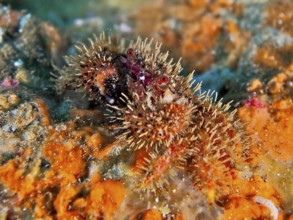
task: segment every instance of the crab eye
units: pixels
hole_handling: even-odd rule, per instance
[[[159,77],[156,81],[157,86],[162,90],[165,90],[167,88],[169,81],[170,81],[168,76],[164,75],[163,75]]]
[[[133,58],[134,56],[134,50],[131,48],[130,47],[127,51],[127,55],[129,58]]]
[[[169,83],[169,77],[165,75],[162,75],[162,76],[158,78],[157,83],[159,85],[163,86]]]

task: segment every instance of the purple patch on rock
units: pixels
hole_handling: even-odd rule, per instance
[[[3,81],[2,81],[0,85],[3,87],[8,88],[6,89],[11,89],[15,88],[19,86],[19,82],[16,80],[10,77],[5,77]]]

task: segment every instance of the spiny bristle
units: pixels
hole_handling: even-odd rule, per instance
[[[150,109],[147,102],[142,102],[137,104],[129,100],[124,110],[115,106],[110,107],[119,111],[123,111],[123,118],[124,116],[123,126],[125,131],[132,131],[127,136],[124,132],[117,138],[123,142],[124,139],[130,139],[134,142],[138,149],[146,146],[146,143],[165,143],[165,147],[168,147],[176,136],[180,136],[188,126],[191,119],[192,113],[196,107],[190,104],[187,100],[182,100],[176,99],[168,103],[158,103],[158,105],[154,106],[153,105],[154,109]],[[148,147],[153,147],[152,144],[148,144]],[[161,99],[162,102],[165,99]],[[143,140],[140,143],[139,140]]]
[[[60,89],[69,87],[75,90],[81,91],[85,90],[91,99],[112,104],[115,103],[119,103],[117,93],[125,92],[125,76],[118,69],[119,62],[116,60],[118,55],[123,48],[119,47],[123,44],[119,43],[113,44],[110,39],[103,33],[98,37],[94,36],[94,39],[89,39],[89,47],[82,43],[76,44],[77,55],[73,56],[65,57],[67,65],[61,72],[58,82],[58,86]]]
[[[169,180],[170,182],[175,175],[176,171],[180,167],[180,163],[175,159],[179,156],[174,154],[173,150],[169,148],[161,155],[154,152],[150,153],[150,159],[146,159],[145,157],[143,165],[140,166],[138,171],[138,178],[135,180],[136,190],[144,192],[149,191],[156,193],[157,189],[162,188],[168,186]],[[175,157],[173,158],[168,155],[172,153]],[[184,151],[180,151],[181,154]]]
[[[120,145],[119,151],[125,150],[134,154],[143,150],[147,153],[143,162],[135,168],[140,172],[134,173],[135,187],[139,192],[162,192],[161,188],[168,188],[168,184],[177,174],[179,169],[190,177],[194,178],[194,183],[197,188],[206,187],[215,187],[221,192],[220,185],[225,185],[221,177],[229,178],[235,170],[235,162],[241,154],[244,136],[241,132],[241,128],[234,120],[236,109],[230,113],[231,103],[224,104],[222,99],[218,100],[218,94],[213,91],[201,92],[201,82],[196,83],[193,76],[194,72],[190,73],[186,79],[179,75],[182,70],[180,62],[174,63],[168,52],[161,52],[161,44],[147,39],[143,40],[140,38],[126,46],[123,40],[118,43],[114,43],[103,33],[98,37],[94,36],[94,39],[89,39],[89,47],[82,43],[76,46],[77,55],[65,58],[67,65],[61,72],[58,88],[71,87],[77,90],[85,90],[89,98],[99,102],[108,108],[107,116],[115,133],[117,141]]]

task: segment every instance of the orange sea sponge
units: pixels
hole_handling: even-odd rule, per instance
[[[287,116],[275,121],[273,114],[272,116],[267,108],[245,107],[244,105],[239,111],[239,115],[242,120],[247,123],[247,127],[248,131],[254,134],[257,133],[257,137],[261,141],[261,145],[264,151],[269,153],[271,158],[282,161],[288,162],[292,162],[293,158],[293,150],[292,146],[293,140],[292,134],[293,130],[293,108],[287,110],[283,113]]]
[[[17,198],[19,202],[21,202],[36,191],[36,183],[34,179],[34,177],[30,177],[29,175],[25,176],[25,169],[24,164],[23,164],[19,161],[15,160],[11,160],[4,165],[0,167],[0,179],[2,184],[7,188],[13,192],[17,194]]]
[[[247,199],[242,197],[237,197],[239,198],[234,198],[229,201],[230,202],[225,205],[225,211],[222,217],[224,219],[233,219],[237,220],[246,219],[259,219],[257,218],[266,219],[271,219],[271,217],[270,210],[267,208],[258,204],[251,199]],[[284,219],[282,218],[278,218],[279,220]]]
[[[185,66],[195,68],[199,73],[209,69],[217,61],[222,60],[223,54],[227,55],[223,62],[232,68],[236,66],[240,55],[247,44],[250,37],[249,30],[242,30],[238,22],[242,15],[246,3],[240,2],[233,2],[225,0],[219,0],[211,2],[206,0],[192,0],[188,1],[154,1],[153,4],[144,4],[140,7],[130,16],[131,20],[134,24],[134,30],[136,34],[146,36],[152,36],[157,40],[163,42],[164,48],[169,49],[173,57],[182,57]],[[179,45],[176,47],[173,45]]]
[[[281,205],[281,201],[278,193],[275,187],[270,183],[264,181],[264,179],[259,176],[254,176],[249,179],[251,180],[239,179],[237,180],[237,184],[234,183],[232,192],[224,199],[224,208],[223,219],[234,219],[255,218],[276,219],[276,217],[280,217],[277,219],[283,219],[283,213],[278,210]],[[274,206],[269,208],[269,205],[265,202],[261,205],[258,201],[259,198],[264,201],[268,201]]]
[[[254,80],[249,87],[249,91],[254,97],[244,103],[244,106],[239,109],[238,113],[241,120],[246,123],[245,129],[251,134],[251,139],[250,158],[250,163],[254,170],[254,174],[260,176],[272,185],[283,202],[283,209],[285,214],[292,212],[292,200],[293,196],[292,192],[292,167],[293,153],[292,148],[293,138],[292,140],[293,124],[292,79],[292,69],[286,68],[281,72],[274,76],[266,83],[258,83],[258,80]],[[260,190],[260,192],[265,192],[268,190]]]
[[[102,182],[98,181],[98,179],[93,178],[92,181],[92,188],[89,197],[89,203],[88,212],[92,212],[93,217],[94,216],[98,214],[97,208],[99,208],[103,214],[102,213],[103,218],[108,220],[113,219],[113,217],[118,210],[119,210],[121,205],[125,198],[125,194],[126,194],[125,188],[121,182],[117,181],[109,180]]]
[[[293,106],[292,93],[293,89],[292,85],[293,79],[292,71],[289,67],[284,70],[270,79],[267,84],[258,83],[257,87],[255,79],[249,88],[249,92],[254,93],[255,97],[246,102],[244,106],[239,109],[238,113],[240,118],[247,124],[246,128],[249,133],[256,134],[254,140],[258,140],[258,145],[261,145],[263,151],[269,153],[271,158],[279,161],[292,162],[293,156],[293,151],[292,147],[293,139],[291,134],[293,131]]]
[[[57,217],[62,218],[83,218],[83,216],[91,217],[99,219],[103,219],[108,220],[113,219],[114,215],[119,209],[125,197],[125,189],[123,185],[119,182],[110,180],[106,181],[100,181],[98,175],[95,175],[91,180],[88,190],[87,195],[83,196],[81,190],[83,185],[78,185],[76,184],[63,187],[58,194],[54,203],[55,208],[57,213]],[[68,207],[71,206],[71,209]]]
[[[32,210],[29,214],[36,218],[41,218],[52,219],[56,217],[62,219],[69,219],[76,218],[81,219],[85,216],[107,219],[113,219],[113,217],[120,208],[126,193],[124,185],[119,181],[109,180],[103,181],[98,173],[93,173],[89,178],[90,182],[80,180],[86,175],[87,159],[93,147],[99,148],[101,146],[103,139],[100,134],[89,128],[85,128],[74,131],[74,123],[68,123],[50,130],[45,143],[40,153],[39,157],[30,162],[30,157],[33,153],[31,148],[27,148],[22,152],[22,156],[9,161],[0,167],[0,182],[8,191],[14,195],[18,206]]]

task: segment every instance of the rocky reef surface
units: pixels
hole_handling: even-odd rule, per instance
[[[293,219],[293,29],[293,3],[289,0],[257,1],[196,0],[148,1],[127,1],[122,5],[120,1],[111,0],[98,2],[88,1],[82,8],[81,1],[72,1],[69,11],[65,11],[52,1],[54,8],[47,16],[39,3],[4,2],[0,10],[0,219],[192,219]]]

